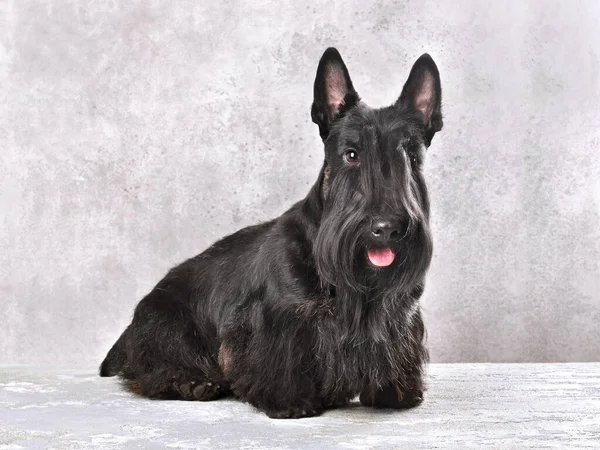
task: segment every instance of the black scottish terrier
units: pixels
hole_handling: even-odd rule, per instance
[[[224,238],[199,255],[172,269],[137,306],[131,323],[110,350],[100,369],[101,376],[120,375],[128,389],[150,398],[209,400],[232,394],[274,418],[295,418],[317,415],[325,409],[343,405],[359,394],[362,405],[404,409],[418,405],[423,399],[423,370],[428,358],[419,303],[432,253],[428,194],[421,168],[425,151],[442,126],[440,78],[435,62],[426,53],[416,61],[398,100],[391,106],[373,110],[360,100],[338,51],[331,47],[323,54],[317,70],[311,114],[325,145],[325,159],[319,177],[307,196],[275,220],[246,228]]]

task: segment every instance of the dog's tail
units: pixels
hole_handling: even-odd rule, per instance
[[[108,377],[115,376],[124,369],[127,363],[126,346],[127,335],[129,330],[129,326],[121,335],[119,338],[109,351],[103,362],[101,364],[99,373],[101,377]]]

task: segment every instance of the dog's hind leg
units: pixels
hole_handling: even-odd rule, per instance
[[[192,400],[211,400],[227,394],[228,390],[217,362],[218,348],[216,337],[216,331],[193,314],[189,305],[175,295],[162,289],[154,289],[136,308],[132,322],[128,329],[130,334],[127,344],[127,370],[121,373],[127,387],[134,392],[147,397]]]

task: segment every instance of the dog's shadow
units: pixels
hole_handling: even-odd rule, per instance
[[[359,400],[355,399],[347,404],[331,408],[326,409],[320,417],[340,417],[349,418],[347,417],[350,413],[354,421],[365,422],[369,422],[373,421],[375,416],[378,419],[407,414],[412,408],[397,409],[395,408],[377,408],[361,404]]]

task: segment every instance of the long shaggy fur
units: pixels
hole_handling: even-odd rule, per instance
[[[325,143],[325,161],[319,176],[306,198],[272,221],[243,229],[219,241],[199,255],[172,269],[137,306],[131,323],[110,350],[100,369],[101,376],[119,375],[131,390],[147,397],[209,400],[231,394],[276,418],[309,416],[345,403],[359,394],[362,403],[369,406],[403,408],[419,404],[423,394],[423,369],[428,357],[419,302],[432,253],[428,195],[421,168],[425,151],[434,135],[441,127],[441,90],[436,66],[426,54],[415,63],[401,97],[393,106],[374,110],[363,103],[354,89],[345,66],[336,49],[327,49],[317,71],[312,116]],[[397,256],[389,267],[376,267],[368,261],[367,250],[385,245]],[[384,242],[372,232],[372,223],[382,217],[397,225],[392,238]],[[349,163],[345,155],[350,148],[358,152],[361,164]]]

